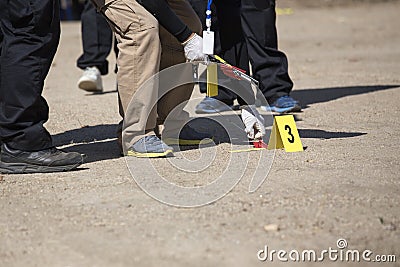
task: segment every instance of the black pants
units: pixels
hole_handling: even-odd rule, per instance
[[[108,63],[107,58],[111,50],[113,36],[111,28],[103,16],[99,13],[91,2],[87,0],[85,3],[84,9],[81,16],[83,53],[77,60],[77,66],[82,69],[95,66],[99,69],[102,75],[106,75],[108,72]]]
[[[211,30],[214,31],[214,53],[222,57],[229,63],[245,70],[249,73],[249,60],[247,56],[247,49],[243,34],[236,31],[241,28],[240,15],[240,0],[215,0],[211,6],[212,14],[212,21]],[[221,71],[218,76],[219,78],[219,83],[225,85],[223,86],[219,85],[218,94],[215,98],[231,106],[236,97],[241,105],[254,102],[251,90],[246,82],[232,80],[231,78],[223,79],[224,76]],[[203,29],[206,29],[205,21],[206,15],[207,1],[203,0],[189,0],[189,1],[203,24]],[[200,91],[205,94],[206,91],[206,83],[200,83]],[[240,95],[247,100],[246,101],[230,90],[223,87],[226,86],[235,91],[240,91]]]
[[[241,21],[243,33],[246,41],[248,54],[252,67],[253,77],[260,82],[260,88],[266,99],[270,104],[279,97],[290,94],[293,84],[288,73],[288,63],[286,55],[281,51],[278,50],[276,23],[275,0],[241,0]]]
[[[13,148],[29,151],[35,151],[45,149],[53,146],[51,136],[43,126],[48,118],[48,106],[42,95],[43,85],[58,45],[60,33],[59,0],[1,0],[0,5],[0,27],[2,35],[0,62],[0,134],[2,142]]]
[[[248,61],[252,64],[253,77],[260,82],[260,89],[266,99],[270,104],[281,96],[287,95],[292,91],[293,84],[288,73],[288,63],[286,55],[281,51],[278,50],[278,46],[276,24],[275,0],[216,0],[215,3],[217,9],[217,13],[220,33],[221,51],[220,55],[229,63],[245,70],[249,73]],[[219,95],[214,98],[231,105],[237,97],[235,93],[223,88],[219,88]],[[238,98],[239,104],[243,104],[243,100]]]
[[[249,73],[249,61],[246,42],[243,34],[241,30],[241,15],[240,11],[241,5],[241,0],[216,0],[215,3],[219,26],[219,31],[221,51],[219,55],[230,64],[245,70],[248,75]],[[245,105],[254,104],[254,96],[250,86],[250,83],[246,81],[236,81],[231,79],[231,87],[234,91],[219,87],[218,94],[215,98],[231,106],[236,98],[240,105]]]

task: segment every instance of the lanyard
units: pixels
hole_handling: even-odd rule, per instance
[[[207,8],[206,13],[206,25],[208,33],[210,31],[211,23],[211,8],[212,0],[208,0]]]
[[[204,54],[213,55],[214,53],[214,32],[211,31],[211,25],[212,21],[211,16],[211,8],[212,0],[208,0],[207,8],[206,13],[206,25],[207,29],[203,31],[203,52]]]

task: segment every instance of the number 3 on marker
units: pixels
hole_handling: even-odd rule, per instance
[[[287,138],[289,142],[290,143],[292,143],[293,144],[295,140],[295,138],[292,133],[291,130],[291,129],[289,125],[285,125],[285,130],[287,130],[289,135],[291,138]]]
[[[293,115],[283,115],[279,116],[274,116],[274,124],[271,133],[270,143],[268,146],[272,148],[285,148],[285,151],[290,152],[303,151],[303,147],[301,141],[295,122]]]

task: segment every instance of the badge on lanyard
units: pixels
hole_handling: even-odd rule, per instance
[[[207,30],[205,31],[203,31],[203,52],[204,54],[213,55],[214,53],[214,32],[210,30],[211,26],[211,6],[212,0],[208,0],[207,8],[206,13],[206,24]]]
[[[213,55],[214,53],[214,32],[212,31],[203,31],[203,53],[209,55]]]

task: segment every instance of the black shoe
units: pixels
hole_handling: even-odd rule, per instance
[[[84,156],[76,152],[65,152],[55,148],[51,148],[34,152],[23,151],[10,148],[4,143],[1,148],[0,161],[0,173],[12,174],[29,173],[59,172],[73,170],[83,163]]]

